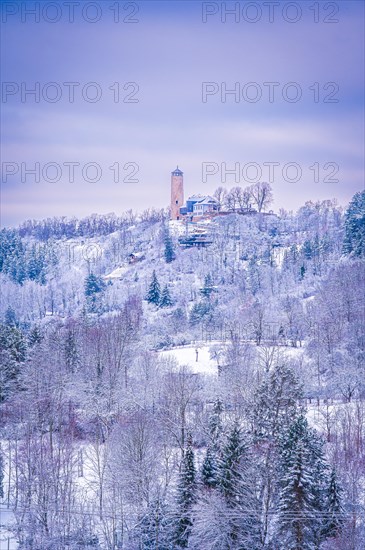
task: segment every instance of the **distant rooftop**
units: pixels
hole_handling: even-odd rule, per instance
[[[182,176],[183,174],[183,173],[178,167],[177,165],[177,167],[172,173],[173,176]]]
[[[197,203],[202,204],[212,204],[210,203],[218,204],[218,201],[214,198],[210,196],[204,196],[200,198],[202,199]]]
[[[200,194],[196,194],[191,196],[187,199],[188,201],[195,200],[200,200],[204,198],[204,196]]]

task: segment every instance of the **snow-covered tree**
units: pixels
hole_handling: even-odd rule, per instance
[[[293,550],[308,550],[318,546],[325,537],[324,527],[329,513],[330,502],[326,497],[328,482],[328,467],[325,460],[322,447],[323,443],[315,431],[308,427],[308,423],[304,416],[299,416],[282,436],[281,441],[281,459],[280,492],[278,510],[278,528],[279,532],[278,539],[282,545]]]
[[[177,501],[177,516],[175,538],[176,545],[180,548],[187,548],[192,525],[192,508],[196,501],[196,471],[194,461],[194,454],[192,446],[191,438],[189,437],[182,461],[181,470],[179,478]]]
[[[15,311],[14,310],[10,305],[6,310],[4,318],[4,324],[10,327],[17,327],[19,324],[18,320],[17,320]]]
[[[228,510],[230,510],[227,528],[229,535],[230,544],[229,548],[255,548],[258,543],[260,535],[260,522],[255,491],[255,483],[250,466],[249,447],[248,442],[244,440],[237,422],[235,422],[227,437],[227,441],[222,450],[219,467],[218,490],[222,495]]]
[[[302,385],[293,371],[290,367],[284,364],[278,364],[272,371],[268,373],[259,387],[254,396],[254,401],[250,408],[249,414],[252,419],[252,426],[254,435],[258,440],[263,439],[270,442],[286,429],[302,411],[300,401],[303,396]]]
[[[211,295],[214,291],[213,283],[212,278],[210,274],[207,274],[204,281],[204,286],[201,290],[201,294],[207,298],[210,298]]]
[[[345,214],[345,233],[343,245],[343,249],[346,254],[352,254],[355,256],[365,256],[365,191],[362,191],[355,194],[352,199]]]
[[[247,188],[250,194],[253,202],[259,212],[263,211],[270,205],[273,200],[272,188],[269,183],[263,182],[258,182]]]
[[[217,486],[218,482],[219,471],[216,451],[215,451],[210,444],[207,448],[204,460],[202,465],[201,476],[202,483],[205,488],[211,489]]]
[[[162,292],[160,302],[159,301],[159,306],[162,308],[171,307],[173,304],[173,302],[167,285],[165,285]]]
[[[165,248],[164,253],[166,263],[170,263],[175,260],[175,255],[173,242],[170,234],[168,228],[165,228],[164,243]]]
[[[173,540],[172,542],[173,529],[172,514],[165,502],[158,499],[151,503],[145,511],[139,523],[135,529],[135,533],[131,537],[136,543],[141,550],[173,550]]]
[[[102,297],[106,287],[104,280],[91,272],[85,279],[84,290],[88,311],[92,313],[95,313],[100,310]]]
[[[1,447],[0,445],[0,498],[1,500],[4,496],[4,489],[3,485],[4,473],[5,466],[4,462],[4,458]]]
[[[328,487],[326,492],[324,506],[325,511],[324,520],[324,524],[322,530],[322,538],[332,538],[337,536],[341,530],[345,518],[343,504],[343,491],[339,484],[336,472],[333,467],[331,470]]]
[[[155,270],[154,269],[146,298],[148,302],[157,306],[160,304],[161,296],[160,284],[159,283],[156,274]]]
[[[26,360],[26,342],[22,332],[17,327],[0,324],[0,403],[11,396],[18,386],[18,381],[21,365]]]

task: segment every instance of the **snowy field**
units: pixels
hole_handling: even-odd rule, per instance
[[[213,344],[213,343],[208,346],[194,345],[171,349],[173,350],[163,351],[159,353],[160,357],[172,357],[177,361],[180,366],[184,365],[190,367],[191,371],[195,374],[218,375],[217,362],[215,359],[211,359],[210,354],[210,350]]]

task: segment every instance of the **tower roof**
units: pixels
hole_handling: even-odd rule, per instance
[[[177,165],[177,167],[172,173],[173,176],[182,176],[183,174],[183,173],[178,167]]]

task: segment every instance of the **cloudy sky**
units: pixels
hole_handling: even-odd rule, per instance
[[[336,197],[344,205],[356,191],[363,189],[364,161],[363,99],[364,79],[364,3],[360,1],[314,2],[269,2],[129,1],[67,2],[38,2],[39,13],[31,14],[35,2],[3,2],[2,7],[2,201],[2,225],[14,225],[25,219],[63,215],[76,216],[167,206],[169,201],[170,172],[178,165],[184,172],[185,194],[211,193],[221,184],[227,187],[271,180],[275,198],[274,208],[296,209],[306,201]],[[224,13],[225,9],[237,9],[234,14]]]

